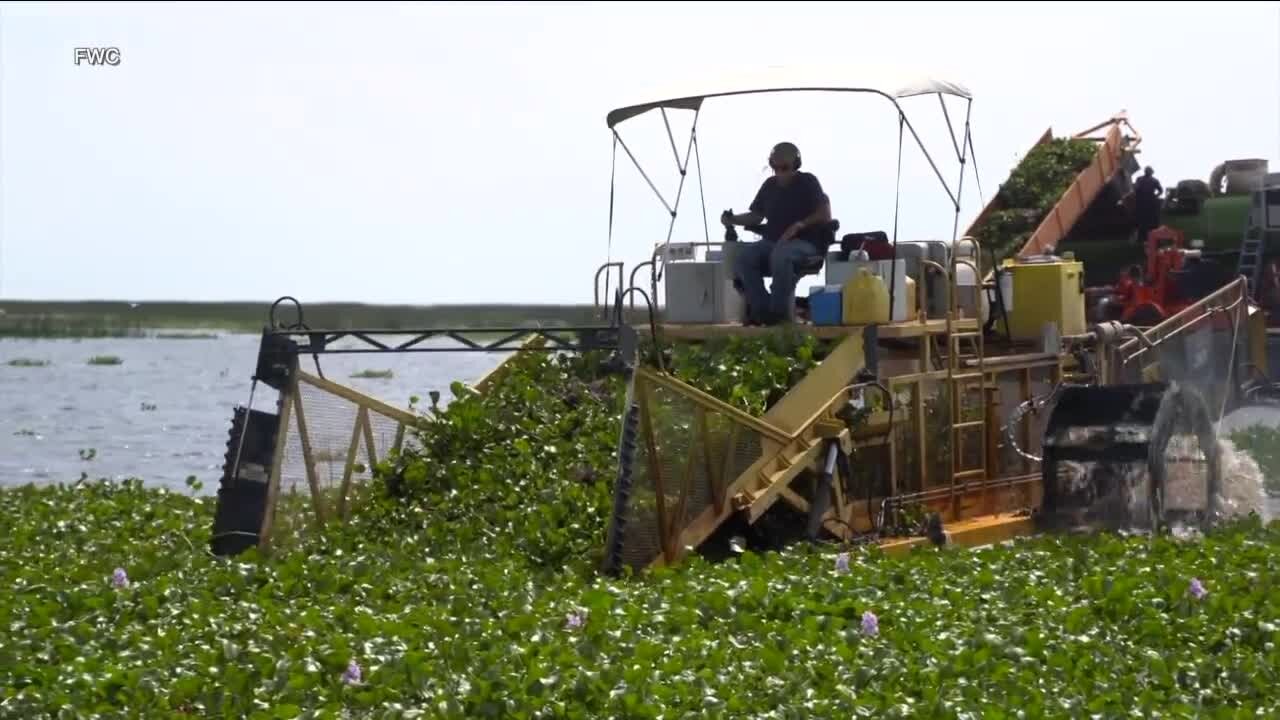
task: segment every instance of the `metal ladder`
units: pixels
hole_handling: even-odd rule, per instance
[[[1250,193],[1250,204],[1246,228],[1243,233],[1237,270],[1237,275],[1245,276],[1249,293],[1253,298],[1258,298],[1261,271],[1266,253],[1268,236],[1273,236],[1280,224],[1272,215],[1272,203],[1267,198],[1280,190],[1275,174],[1267,174]]]
[[[1242,275],[1246,278],[1249,295],[1256,297],[1264,246],[1264,234],[1261,228],[1254,220],[1251,211],[1249,223],[1244,232],[1242,241],[1237,269],[1237,275]]]
[[[985,360],[984,333],[981,321],[980,304],[983,291],[981,285],[981,249],[976,239],[966,236],[953,241],[949,260],[950,302],[946,325],[947,341],[947,386],[950,404],[952,501],[957,501],[957,484],[966,485],[970,479],[983,479],[987,476],[986,457],[986,428],[985,413],[979,420],[965,420],[963,416],[963,399],[968,391],[977,390],[984,403],[988,388]],[[975,302],[980,306],[973,319],[975,330],[957,330],[957,323],[960,319],[960,304],[958,294],[958,267],[965,264],[973,273],[976,285]],[[979,466],[963,468],[963,437],[975,431],[979,439]],[[959,248],[965,244],[971,244],[973,248],[972,258],[959,258]],[[966,355],[960,350],[965,339],[971,342],[972,354]],[[965,361],[974,361],[974,367],[965,367]]]

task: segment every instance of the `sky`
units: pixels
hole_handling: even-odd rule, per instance
[[[590,302],[594,270],[608,260],[623,261],[627,272],[667,238],[670,216],[619,147],[609,233],[612,138],[604,117],[613,108],[655,99],[692,81],[779,64],[847,78],[852,87],[890,73],[923,73],[968,87],[975,163],[967,163],[959,214],[962,231],[1040,134],[1072,135],[1124,110],[1142,137],[1141,158],[1166,184],[1207,175],[1223,159],[1266,158],[1280,172],[1280,3],[732,3],[364,3],[74,4],[0,3],[0,299],[271,300],[286,293],[302,300],[413,304]],[[697,122],[703,196],[691,161],[671,239],[703,240],[703,197],[713,239],[721,210],[744,211],[765,175],[768,149],[781,139],[795,142],[829,194],[843,231],[892,230],[896,196],[900,239],[950,239],[957,210],[923,155],[907,136],[899,193],[894,193],[899,128],[891,103],[875,95],[791,93],[708,100]],[[618,125],[619,134],[670,204],[680,181],[662,116],[655,111]],[[901,103],[954,194],[961,171],[938,99],[930,96]],[[75,65],[76,47],[117,47],[119,66]],[[675,144],[683,155],[693,112],[668,112]],[[947,106],[956,134],[963,133],[966,102],[953,97]]]

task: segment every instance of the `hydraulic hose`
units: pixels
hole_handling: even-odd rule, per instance
[[[1059,383],[1048,393],[1039,397],[1034,397],[1018,405],[1010,415],[1009,420],[1003,428],[1005,440],[1021,458],[1037,463],[1041,462],[1042,458],[1026,451],[1019,446],[1012,429],[1017,426],[1027,412],[1039,413],[1044,407],[1056,399],[1064,384]]]
[[[868,387],[878,388],[884,396],[889,415],[885,437],[893,431],[894,409],[894,398],[888,387],[878,380],[869,380],[850,385],[840,392],[859,390]],[[872,525],[871,532],[876,532],[883,524],[876,521],[873,501],[874,489],[869,479],[867,486],[867,493],[866,498],[868,518]],[[846,455],[844,464],[846,465],[844,474],[847,480],[851,480],[851,468]]]
[[[1012,429],[1018,425],[1027,412],[1038,413],[1047,405],[1055,400],[1063,387],[1063,383],[1058,383],[1045,395],[1032,398],[1018,405],[1012,412],[1006,425],[1002,428],[1005,440],[1021,458],[1038,463],[1043,459],[1023,449],[1018,443]],[[1090,334],[1104,344],[1110,344],[1119,338],[1127,337],[1136,339],[1145,347],[1149,349],[1155,348],[1157,344],[1136,326],[1114,322],[1107,322],[1096,326]]]

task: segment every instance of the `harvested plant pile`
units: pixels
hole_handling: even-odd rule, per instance
[[[609,507],[625,388],[624,377],[606,374],[597,355],[577,356],[531,354],[512,358],[511,372],[484,396],[454,384],[455,399],[415,439],[412,450],[382,464],[378,471],[397,500],[384,508],[398,517],[407,506],[416,527],[437,531],[448,527],[448,545],[481,548],[501,556],[514,556],[537,565],[559,567],[599,551],[605,530],[604,508]],[[387,522],[389,540],[400,529],[398,522]]]
[[[617,460],[616,453],[626,388],[624,377],[606,372],[602,356],[530,355],[512,358],[512,373],[483,396],[455,384],[455,399],[446,410],[434,414],[428,429],[418,435],[415,449],[383,464],[379,471],[395,495],[416,508],[425,523],[452,525],[455,542],[501,545],[540,565],[559,566],[575,558],[596,558],[602,547]],[[722,400],[754,414],[760,414],[825,356],[826,347],[810,336],[781,334],[762,340],[733,340],[703,345],[680,344],[670,348],[671,370],[677,377]]]
[[[1014,169],[997,194],[997,209],[990,213],[973,231],[984,249],[992,251],[998,262],[1013,255],[1022,247],[1079,173],[1092,162],[1096,149],[1093,141],[1061,138],[1036,145]]]
[[[762,338],[730,338],[699,343],[679,343],[672,348],[672,374],[681,380],[729,404],[754,415],[761,415],[824,359],[835,345],[830,341],[820,340],[809,334],[781,331]]]
[[[594,572],[607,518],[623,385],[593,358],[519,357],[508,378],[483,398],[463,390],[398,460],[379,469],[392,492],[358,509],[350,524],[302,537],[300,546],[273,557],[212,558],[205,552],[214,501],[141,488],[137,482],[0,490],[0,514],[7,522],[1,554],[0,718],[85,717],[349,718],[1006,717],[1021,711],[1029,717],[1276,715],[1280,698],[1280,530],[1249,518],[1194,542],[1114,536],[1044,538],[973,552],[924,551],[898,561],[866,549],[842,557],[836,549],[801,544],[781,553],[745,554],[714,566],[695,558],[675,569],[611,581]]]

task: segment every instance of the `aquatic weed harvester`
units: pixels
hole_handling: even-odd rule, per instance
[[[985,223],[1009,199],[997,194],[964,233],[959,224],[964,177],[973,162],[968,89],[942,80],[852,82],[846,77],[773,71],[614,109],[606,116],[615,149],[629,157],[672,219],[666,238],[630,270],[612,258],[595,272],[596,324],[571,327],[328,330],[308,328],[299,305],[292,323],[280,322],[278,300],[264,332],[254,381],[278,393],[273,410],[235,409],[212,542],[221,555],[270,544],[285,523],[323,524],[348,518],[379,459],[397,451],[423,418],[322,377],[320,355],[334,353],[607,351],[629,384],[619,430],[613,505],[601,568],[610,573],[674,564],[693,551],[716,557],[751,542],[766,545],[801,538],[877,545],[888,553],[937,544],[983,545],[1031,533],[1082,526],[1160,530],[1174,524],[1208,525],[1221,513],[1217,420],[1268,384],[1264,314],[1251,302],[1243,278],[1230,281],[1152,328],[1110,322],[1087,325],[1082,267],[1053,249],[1096,199],[1126,185],[1138,141],[1121,115],[1062,143],[1091,143],[1087,166],[1071,172],[1052,206],[1035,209],[1023,250],[999,263],[984,260]],[[923,153],[955,210],[949,239],[899,238],[897,196],[892,229],[848,234],[801,274],[822,275],[822,292],[855,292],[854,279],[878,278],[888,309],[878,318],[857,317],[858,304],[841,301],[844,312],[812,312],[814,320],[783,329],[744,326],[731,266],[738,242],[712,240],[703,202],[703,238],[686,243],[671,240],[691,159],[702,184],[696,125],[705,105],[736,96],[802,92],[855,93],[881,98],[898,120],[898,174],[903,151]],[[812,370],[795,379],[759,413],[749,412],[672,371],[672,349],[772,339],[783,333],[812,339],[822,350]],[[661,113],[681,180],[671,202],[660,193],[619,132],[629,119]],[[907,115],[908,104],[940,104],[957,168],[953,187]],[[688,145],[681,154],[669,121],[675,112],[693,113]],[[892,252],[874,261],[859,251],[868,238],[880,238]],[[507,362],[464,392],[483,393],[502,380]],[[946,100],[964,104],[964,123],[953,122]],[[624,322],[639,297],[645,322]]]

